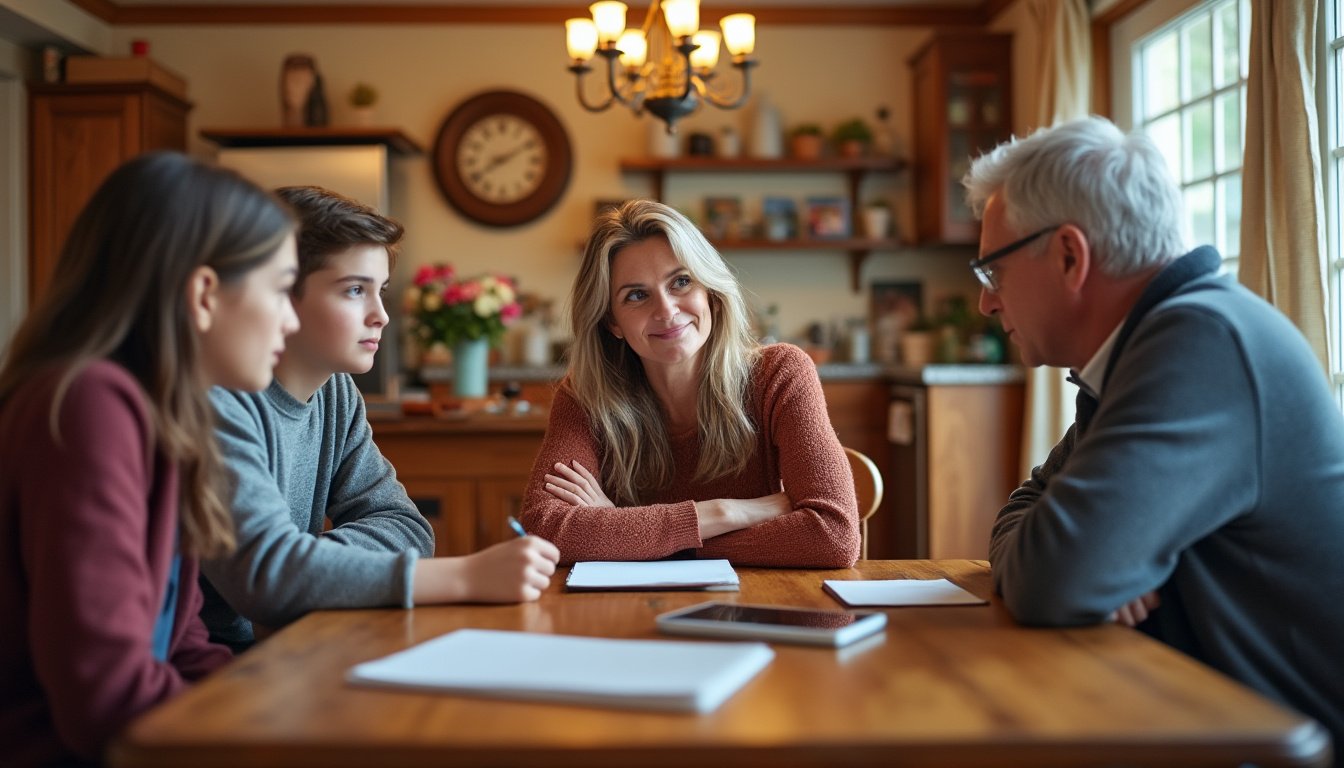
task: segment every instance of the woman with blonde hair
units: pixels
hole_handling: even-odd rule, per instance
[[[141,155],[112,173],[78,216],[60,256],[50,288],[21,324],[0,370],[0,602],[0,705],[0,764],[20,765],[100,761],[104,748],[128,721],[230,660],[228,649],[210,644],[198,613],[202,603],[195,558],[227,552],[234,542],[224,471],[213,435],[209,386],[261,389],[268,384],[287,335],[299,327],[288,295],[297,269],[292,218],[276,199],[240,177],[174,152]]]
[[[670,206],[637,199],[600,215],[589,239],[570,300],[574,340],[568,374],[556,394],[546,435],[525,496],[521,517],[529,531],[555,542],[565,563],[586,560],[646,560],[672,557],[725,558],[744,566],[847,567],[855,562],[859,548],[857,505],[847,460],[830,424],[816,369],[801,349],[785,343],[762,347],[753,338],[741,289],[727,265],[694,225]]]

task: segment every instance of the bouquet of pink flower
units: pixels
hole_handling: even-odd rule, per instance
[[[508,325],[522,313],[513,281],[505,276],[487,275],[458,280],[452,267],[445,264],[420,266],[404,298],[404,311],[411,321],[412,334],[422,349],[428,350],[439,344],[449,349],[463,341],[485,339],[493,346],[498,346]]]

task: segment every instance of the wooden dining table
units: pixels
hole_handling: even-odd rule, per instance
[[[741,592],[565,592],[563,568],[540,601],[518,605],[479,605],[315,612],[280,631],[186,693],[134,722],[109,752],[113,766],[515,766],[520,767],[821,766],[1286,766],[1327,765],[1332,757],[1329,736],[1318,724],[1135,630],[1116,625],[1061,629],[1028,628],[1016,624],[993,594],[989,566],[981,561],[862,561],[854,568],[828,571],[740,568]],[[655,615],[709,599],[759,604],[841,608],[822,588],[823,579],[946,578],[990,602],[982,605],[889,608],[884,632],[841,649],[774,644],[775,660],[718,709],[706,714],[683,714],[358,687],[344,681],[350,667],[461,628],[488,628],[569,635],[656,639]]]

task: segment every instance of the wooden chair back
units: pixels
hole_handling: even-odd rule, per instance
[[[868,559],[868,521],[877,510],[883,497],[884,485],[881,473],[873,461],[864,454],[854,449],[846,447],[845,451],[854,481],[861,527],[861,559]]]

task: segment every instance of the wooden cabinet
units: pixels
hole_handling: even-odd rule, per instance
[[[869,522],[868,535],[868,559],[894,559],[897,555],[894,527],[894,508],[896,497],[892,492],[894,479],[889,468],[891,451],[886,432],[886,418],[889,397],[887,380],[869,378],[850,380],[825,380],[822,385],[830,421],[842,445],[860,451],[873,460],[882,474],[886,488],[881,504]]]
[[[899,158],[885,157],[837,157],[812,160],[789,159],[727,158],[688,157],[667,159],[651,158],[621,160],[620,168],[624,172],[644,172],[652,175],[653,199],[663,200],[666,176],[673,173],[732,174],[824,173],[845,175],[847,183],[847,198],[851,216],[850,233],[860,233],[864,230],[858,219],[859,194],[863,180],[868,174],[877,172],[894,173],[904,170],[905,162]],[[811,250],[848,253],[850,258],[851,284],[854,291],[861,290],[860,273],[863,262],[871,251],[888,251],[900,249],[904,245],[896,238],[872,238],[855,235],[842,239],[801,238],[774,240],[757,237],[718,240],[712,243],[720,250],[751,252],[769,252]]]
[[[898,384],[892,387],[892,418],[902,422],[890,431],[898,438],[890,445],[890,473],[886,479],[892,517],[886,529],[892,558],[986,559],[992,523],[1012,490],[1020,484],[1019,461],[1024,398],[1022,382],[972,385],[934,385]]]
[[[915,142],[916,236],[919,243],[977,244],[980,226],[966,205],[961,181],[969,167],[970,159],[1012,137],[1011,35],[974,32],[939,32],[909,60],[913,71]]]
[[[532,415],[518,417],[481,415],[459,420],[424,417],[371,420],[375,443],[395,468],[409,495],[435,529],[437,556],[465,555],[513,536],[506,523],[507,515],[516,515],[546,426],[546,416]]]
[[[29,302],[34,302],[48,284],[61,248],[77,215],[109,172],[134,156],[156,149],[187,149],[186,120],[191,104],[149,83],[118,84],[33,84],[29,85],[30,211]]]

